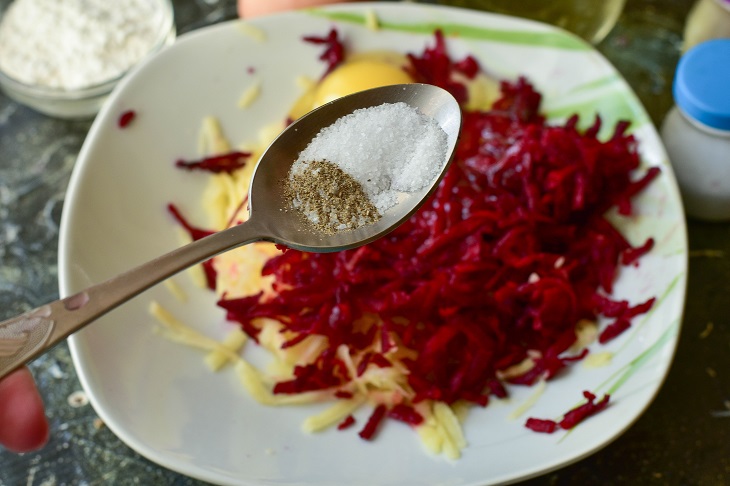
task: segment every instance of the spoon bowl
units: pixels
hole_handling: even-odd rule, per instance
[[[381,87],[360,92],[339,99],[317,108],[288,127],[264,153],[253,175],[249,193],[250,201],[250,221],[260,225],[261,231],[268,234],[264,239],[303,251],[316,252],[330,252],[353,248],[371,242],[392,230],[414,213],[435,189],[448,166],[457,142],[461,124],[461,112],[457,101],[446,91],[433,85],[421,84],[404,84]],[[397,195],[398,203],[383,214],[377,222],[361,226],[356,229],[329,234],[311,229],[300,211],[289,210],[290,202],[283,189],[282,181],[287,179],[292,164],[321,129],[356,110],[394,102],[403,102],[435,120],[447,135],[447,157],[442,161],[438,175],[430,185],[413,192],[402,192]]]
[[[435,188],[448,167],[456,145],[461,125],[460,107],[454,98],[442,88],[424,84],[409,84],[381,87],[353,94],[331,102],[309,113],[290,125],[266,150],[254,171],[249,192],[249,219],[242,223],[191,243],[69,297],[45,305],[0,323],[0,379],[28,361],[40,355],[69,335],[156,284],[187,268],[224,252],[255,241],[269,241],[295,249],[313,252],[332,252],[361,246],[382,236],[396,227],[416,211]],[[330,234],[315,230],[300,211],[293,210],[285,189],[291,167],[299,155],[322,129],[358,109],[402,101],[435,120],[447,135],[447,148],[435,179],[421,190],[397,194],[397,204],[385,211],[377,222]]]

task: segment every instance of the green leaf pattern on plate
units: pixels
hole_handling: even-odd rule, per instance
[[[421,34],[432,34],[436,29],[440,29],[447,35],[457,35],[461,38],[484,41],[491,41],[523,45],[562,49],[587,51],[593,48],[579,37],[567,32],[559,31],[536,32],[504,30],[463,24],[443,23],[410,23],[382,21],[377,25],[382,29]],[[367,19],[365,15],[352,12],[336,12],[313,9],[309,13],[335,21],[367,25]]]

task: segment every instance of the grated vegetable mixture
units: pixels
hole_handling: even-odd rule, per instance
[[[487,406],[491,397],[507,397],[507,384],[531,385],[558,377],[565,367],[584,358],[588,351],[577,330],[606,317],[610,322],[597,332],[602,344],[630,328],[632,318],[651,309],[654,299],[637,304],[611,299],[613,284],[621,265],[634,265],[654,246],[651,239],[633,247],[604,216],[612,208],[625,217],[632,213],[631,200],[659,174],[659,168],[641,169],[636,140],[620,122],[609,140],[599,140],[600,118],[586,132],[578,130],[576,116],[559,126],[549,125],[540,113],[541,96],[526,78],[501,83],[501,96],[488,111],[464,111],[463,130],[455,159],[437,191],[418,213],[388,236],[359,249],[327,254],[307,254],[292,250],[244,248],[239,256],[223,255],[205,266],[210,288],[215,288],[215,269],[227,272],[222,282],[230,284],[232,275],[247,281],[252,268],[261,270],[243,296],[219,287],[220,305],[248,336],[271,351],[279,364],[271,396],[334,401],[332,408],[303,425],[307,431],[335,425],[340,430],[355,428],[363,439],[372,439],[389,419],[415,427],[429,449],[455,458],[466,445],[458,420],[466,406]],[[449,58],[444,37],[437,30],[434,45],[420,54],[408,54],[413,79],[441,86],[465,104],[469,93],[463,79],[473,78],[481,69],[472,56],[456,62]],[[219,188],[237,182],[253,163],[241,167],[241,151],[177,165],[213,171]],[[593,394],[585,390],[586,403],[569,412],[560,422],[531,418],[524,425],[541,433],[571,427],[608,405],[608,395],[596,402]],[[346,57],[336,30],[323,37],[310,37],[305,40],[324,45],[328,72]],[[245,206],[245,194],[231,204],[237,210],[216,217],[234,225],[244,218],[239,210]],[[210,233],[190,225],[173,206],[173,213],[195,239]],[[366,404],[373,408],[368,421],[357,424],[353,412]]]

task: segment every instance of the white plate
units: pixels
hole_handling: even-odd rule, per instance
[[[636,243],[653,234],[658,244],[637,268],[622,270],[615,293],[636,303],[654,295],[660,298],[651,313],[636,320],[632,329],[607,347],[616,353],[611,366],[595,369],[578,367],[550,384],[529,415],[554,418],[578,403],[581,390],[613,391],[612,406],[567,434],[542,435],[526,430],[523,418],[511,421],[508,416],[532,391],[516,387],[510,403],[497,403],[470,413],[464,425],[469,445],[460,460],[452,462],[425,454],[415,433],[406,426],[388,424],[373,443],[362,441],[351,431],[304,435],[299,425],[315,408],[266,408],[248,397],[231,371],[213,375],[205,367],[198,352],[157,337],[145,308],[153,297],[207,333],[222,338],[228,328],[211,295],[191,285],[184,275],[176,277],[192,299],[180,305],[164,287],[155,288],[70,338],[72,354],[83,385],[100,417],[123,441],[148,458],[168,468],[212,482],[228,484],[325,485],[469,485],[501,483],[537,475],[580,459],[605,445],[632,424],[655,396],[668,370],[676,344],[684,300],[687,263],[686,229],[677,188],[658,136],[632,91],[607,61],[580,40],[548,26],[510,18],[451,9],[392,3],[371,3],[279,15],[251,21],[266,33],[267,41],[257,42],[233,22],[191,33],[123,81],[95,121],[73,173],[62,221],[59,262],[61,294],[67,295],[170,250],[178,244],[177,228],[165,211],[167,202],[176,202],[191,218],[202,217],[199,200],[204,179],[173,168],[174,159],[195,155],[199,124],[205,115],[217,115],[231,141],[253,140],[259,127],[282,118],[299,94],[294,82],[297,75],[319,76],[324,66],[316,59],[321,49],[301,41],[303,35],[324,34],[335,24],[355,50],[387,48],[416,53],[432,42],[435,25],[459,36],[448,39],[449,52],[456,60],[471,52],[495,75],[507,78],[525,74],[545,96],[544,109],[553,118],[579,111],[589,123],[598,108],[608,127],[623,117],[632,120],[646,163],[663,167],[663,174],[637,201],[639,215],[624,223],[626,233]],[[247,110],[237,109],[236,102],[254,78],[262,80],[262,96]],[[117,128],[117,117],[126,109],[136,109],[137,119],[126,129]],[[381,19],[382,29],[376,33],[363,26],[369,8]]]

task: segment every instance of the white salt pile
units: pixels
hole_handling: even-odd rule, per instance
[[[431,184],[440,172],[448,146],[446,134],[436,121],[403,102],[386,104],[358,110],[339,119],[333,124],[321,130],[300,155],[292,167],[290,177],[304,173],[310,163],[317,161],[327,161],[336,165],[359,183],[370,200],[381,214],[396,204],[398,192],[414,192]]]

